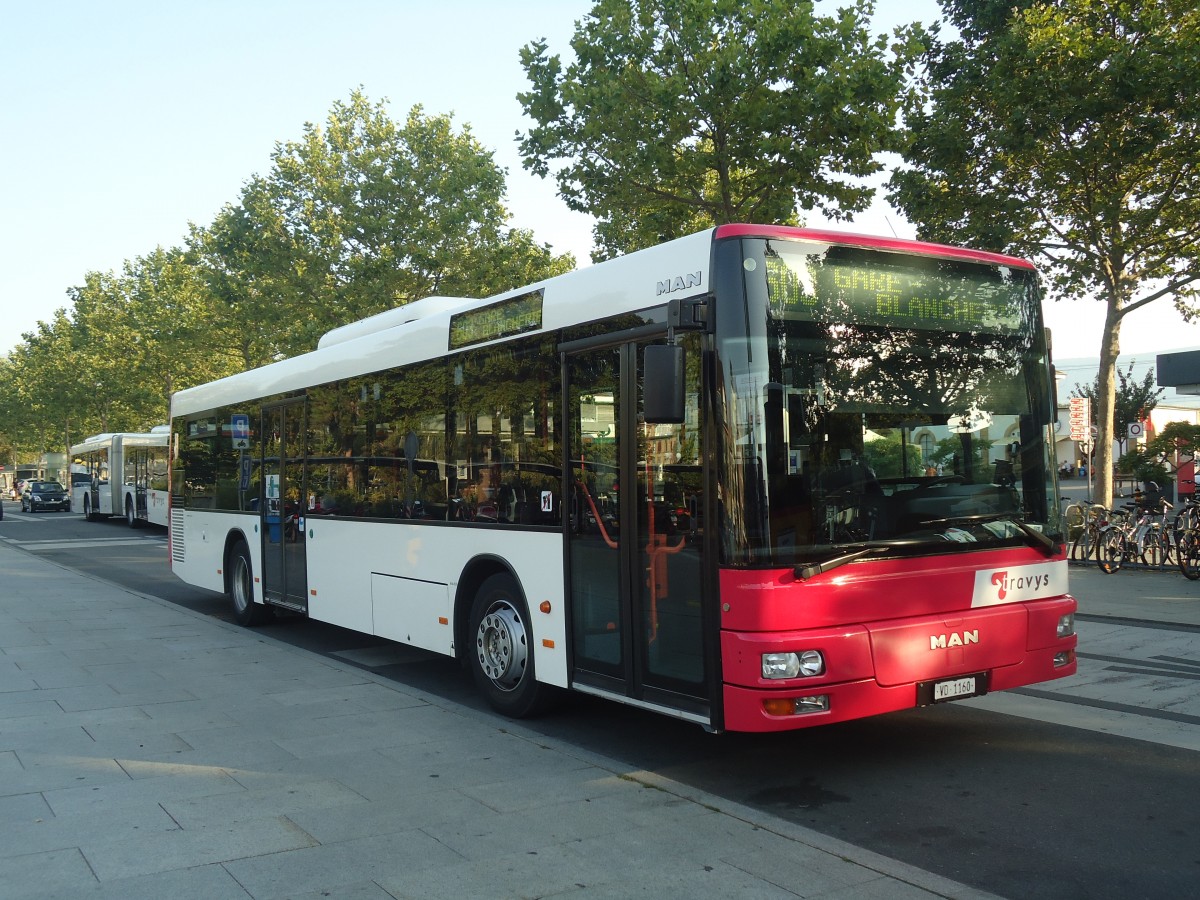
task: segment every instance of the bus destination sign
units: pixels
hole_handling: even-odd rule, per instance
[[[791,257],[782,266],[777,259],[768,259],[768,280],[772,310],[788,319],[879,325],[908,328],[981,333],[1010,333],[1019,329],[1022,318],[1022,307],[1027,286],[1022,279],[1008,280],[993,272],[912,270],[893,266],[862,264],[838,260],[821,260],[810,256],[801,261]],[[799,275],[792,265],[799,262],[808,270]]]
[[[536,290],[481,307],[453,314],[450,322],[449,349],[453,350],[496,339],[539,329],[542,323],[542,290]]]

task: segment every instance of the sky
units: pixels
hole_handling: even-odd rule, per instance
[[[332,105],[360,87],[372,102],[386,101],[391,118],[401,122],[415,103],[428,115],[451,114],[457,129],[466,125],[506,171],[511,225],[532,230],[538,239],[586,264],[591,246],[591,219],[567,209],[551,181],[534,177],[523,170],[514,136],[529,127],[515,94],[529,88],[517,55],[524,44],[545,37],[552,52],[568,55],[574,25],[593,5],[579,0],[439,0],[199,0],[189,3],[154,0],[62,0],[46,3],[0,0],[0,122],[0,324],[0,354],[70,303],[67,291],[92,271],[120,271],[125,261],[183,243],[190,222],[206,227],[252,176],[268,173],[275,145],[301,138],[305,123],[323,123]],[[1187,325],[1165,300],[1129,316],[1121,333],[1125,355],[1200,347],[1200,324]],[[1096,301],[1045,304],[1058,359],[1098,356],[1104,306]],[[807,224],[913,238],[916,230],[879,195],[871,209],[845,224],[810,215]],[[879,0],[876,27],[938,18],[937,0]],[[838,0],[817,0],[820,11],[832,12]]]

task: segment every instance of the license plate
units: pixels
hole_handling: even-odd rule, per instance
[[[989,672],[983,671],[957,677],[917,683],[916,699],[918,707],[963,698],[982,696],[988,693],[990,681]]]
[[[934,702],[942,701],[972,695],[976,692],[976,676],[960,678],[933,683],[933,698]]]

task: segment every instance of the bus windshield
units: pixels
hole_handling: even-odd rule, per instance
[[[726,312],[719,352],[726,433],[722,468],[722,549],[726,564],[798,565],[860,551],[881,555],[938,553],[1022,544],[1052,548],[1060,529],[1055,503],[1050,378],[1035,275],[1023,268],[794,241],[745,240],[740,243],[744,307],[736,315]]]

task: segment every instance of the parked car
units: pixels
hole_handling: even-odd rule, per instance
[[[40,509],[55,509],[69,512],[71,506],[70,495],[58,481],[30,481],[25,484],[21,498],[21,507],[22,511],[36,512]]]

